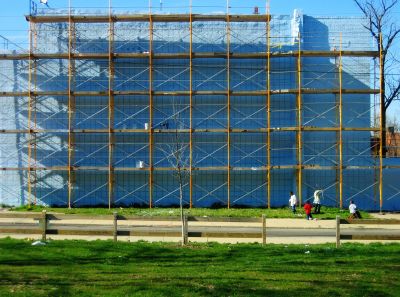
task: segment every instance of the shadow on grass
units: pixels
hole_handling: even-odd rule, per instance
[[[1,239],[0,244],[0,284],[6,291],[13,286],[22,286],[26,296],[39,296],[44,289],[47,296],[247,296],[340,296],[396,296],[394,292],[399,289],[399,275],[398,256],[400,249],[399,244],[385,245],[345,245],[340,249],[334,249],[333,245],[318,245],[314,246],[296,245],[271,245],[263,246],[254,244],[225,245],[212,243],[206,244],[193,244],[183,248],[171,243],[129,243],[105,241],[54,241],[45,246],[31,246],[31,242],[11,239]]]

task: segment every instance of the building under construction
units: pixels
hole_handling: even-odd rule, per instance
[[[96,15],[78,12],[71,8],[63,11],[33,10],[26,17],[30,25],[28,50],[4,51],[0,56],[1,133],[0,150],[0,202],[7,205],[40,204],[76,207],[89,205],[158,207],[179,204],[179,188],[171,148],[178,147],[184,163],[184,202],[189,207],[223,206],[228,207],[243,206],[276,207],[287,205],[290,190],[295,192],[301,202],[310,199],[316,189],[323,189],[323,204],[346,207],[352,198],[361,209],[400,209],[400,187],[395,179],[400,173],[400,161],[382,155],[381,136],[385,131],[376,116],[380,114],[380,54],[369,33],[363,26],[365,19],[342,17],[311,17],[295,11],[294,15],[271,15],[268,8],[244,14],[233,13],[228,4],[225,14],[193,13],[191,6],[186,13],[172,14],[158,13],[120,13],[112,8]]]

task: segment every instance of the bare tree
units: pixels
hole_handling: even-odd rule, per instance
[[[400,26],[396,21],[398,16],[393,14],[400,6],[400,0],[353,0],[367,19],[368,23],[364,26],[372,35],[377,45],[377,50],[382,52],[382,79],[381,83],[382,93],[380,101],[382,122],[385,129],[386,125],[386,114],[387,110],[393,101],[400,99],[400,75],[398,71],[400,64],[400,56],[396,48],[396,42],[400,37]],[[382,134],[383,149],[383,156],[386,156],[387,149],[386,146],[386,132]]]
[[[387,139],[387,156],[390,157],[399,157],[400,155],[400,139],[399,135],[400,129],[400,123],[396,115],[392,115],[387,117],[387,126],[388,128],[386,133]]]
[[[165,119],[161,126],[162,129],[168,129],[172,134],[170,141],[170,143],[165,143],[160,149],[164,154],[169,163],[174,170],[174,176],[177,180],[179,188],[179,199],[180,211],[181,227],[182,245],[186,245],[185,236],[184,204],[184,187],[188,184],[188,180],[190,175],[189,164],[189,156],[188,152],[189,146],[184,134],[179,132],[179,129],[184,126],[183,113],[190,107],[178,100],[173,96],[171,104],[172,104],[172,115]]]
[[[394,132],[399,133],[400,131],[400,122],[399,118],[395,115],[391,115],[393,116],[387,116],[387,127],[392,127],[393,131]]]

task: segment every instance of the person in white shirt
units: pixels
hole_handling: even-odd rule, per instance
[[[315,214],[319,214],[320,212],[321,206],[322,190],[318,189],[314,192],[314,198],[313,202],[314,206],[314,212]]]
[[[291,190],[290,195],[289,203],[292,210],[293,214],[296,214],[296,209],[297,199],[293,192]]]
[[[349,217],[350,219],[359,218],[361,217],[358,212],[357,207],[353,200],[351,200],[350,203],[349,207],[350,217]]]

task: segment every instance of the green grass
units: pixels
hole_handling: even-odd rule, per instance
[[[0,239],[0,296],[174,296],[352,296],[399,296],[400,282],[399,244],[382,245],[378,244],[363,245],[359,244],[346,244],[336,250],[333,245],[270,245],[248,244],[226,245],[213,243],[205,244],[193,244],[183,248],[171,243],[129,243],[105,241],[53,241],[45,246],[31,246],[30,240]]]
[[[37,206],[24,206],[11,209],[15,211],[26,211],[39,212],[45,209],[49,212],[54,212],[70,214],[106,215],[111,215],[115,210],[121,215],[148,216],[179,216],[179,208],[115,208],[111,209],[105,208],[74,208],[70,209],[66,208],[48,208]],[[301,208],[298,212],[298,215],[293,215],[291,211],[288,207],[283,208],[266,209],[262,208],[233,208],[229,209],[225,208],[216,209],[204,208],[199,208],[185,209],[185,213],[189,215],[196,216],[223,217],[261,217],[262,214],[266,214],[267,218],[305,218],[304,212]],[[315,218],[322,219],[334,219],[338,215],[346,219],[349,215],[347,210],[341,210],[337,208],[326,207],[322,207],[321,214],[313,215]],[[363,218],[370,218],[371,216],[366,212],[361,212]]]

